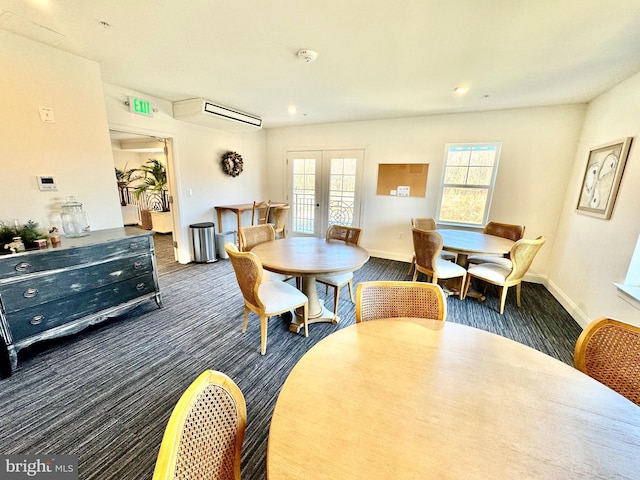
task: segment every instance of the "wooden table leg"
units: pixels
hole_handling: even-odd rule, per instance
[[[222,233],[222,210],[216,208],[218,223],[219,234],[220,233]]]

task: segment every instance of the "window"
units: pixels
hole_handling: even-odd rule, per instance
[[[438,207],[438,223],[444,223],[474,226],[483,226],[487,223],[498,165],[501,143],[486,143],[482,144],[446,144],[441,192]]]

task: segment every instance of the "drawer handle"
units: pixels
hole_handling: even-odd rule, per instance
[[[15,270],[18,272],[23,272],[30,271],[33,267],[33,265],[27,262],[21,262],[15,266]]]
[[[139,243],[131,242],[129,248],[132,249],[137,249],[139,245],[137,244]]]
[[[23,294],[24,298],[32,298],[36,296],[39,292],[38,289],[34,288],[28,288]]]
[[[143,268],[144,266],[144,262],[140,261],[136,261],[134,264],[134,269],[138,270]]]
[[[30,320],[30,324],[33,325],[37,325],[41,324],[45,317],[42,315],[36,315]]]
[[[140,291],[144,289],[146,285],[144,284],[146,283],[142,282],[136,285],[136,290]]]

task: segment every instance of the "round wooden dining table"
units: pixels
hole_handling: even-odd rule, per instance
[[[443,242],[443,249],[456,254],[456,263],[466,269],[468,266],[468,255],[479,254],[504,255],[509,253],[514,242],[510,239],[473,231],[453,229],[438,229],[437,232],[442,236]],[[461,287],[459,279],[447,280],[447,288],[453,293],[458,294]],[[479,301],[484,301],[486,296],[475,290],[472,285],[467,292],[467,296],[477,299]]]
[[[570,366],[522,344],[485,331],[447,321],[408,319],[386,319],[359,323],[333,333],[308,351],[293,369],[279,394],[271,422],[267,453],[267,476],[268,480],[299,479],[489,479],[637,479],[640,471],[640,408],[617,393]]]
[[[336,274],[355,271],[363,266],[370,258],[367,250],[359,246],[338,240],[328,240],[324,238],[308,237],[290,237],[259,244],[250,250],[259,257],[264,269],[289,276],[302,277],[302,291],[309,299],[308,314],[308,323],[323,322],[339,323],[339,317],[325,307],[318,296],[316,276],[322,274]],[[291,331],[298,332],[302,327],[302,321],[297,314],[289,327]]]
[[[457,254],[456,263],[466,268],[468,255],[479,254],[483,254],[504,255],[509,253],[514,243],[512,240],[505,238],[474,231],[450,229],[438,229],[437,232],[443,237],[443,249]]]

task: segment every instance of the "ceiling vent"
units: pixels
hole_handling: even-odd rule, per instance
[[[241,132],[254,131],[262,127],[262,118],[249,114],[199,98],[196,98],[173,102],[173,113],[175,119],[182,120],[217,129],[235,132]]]

